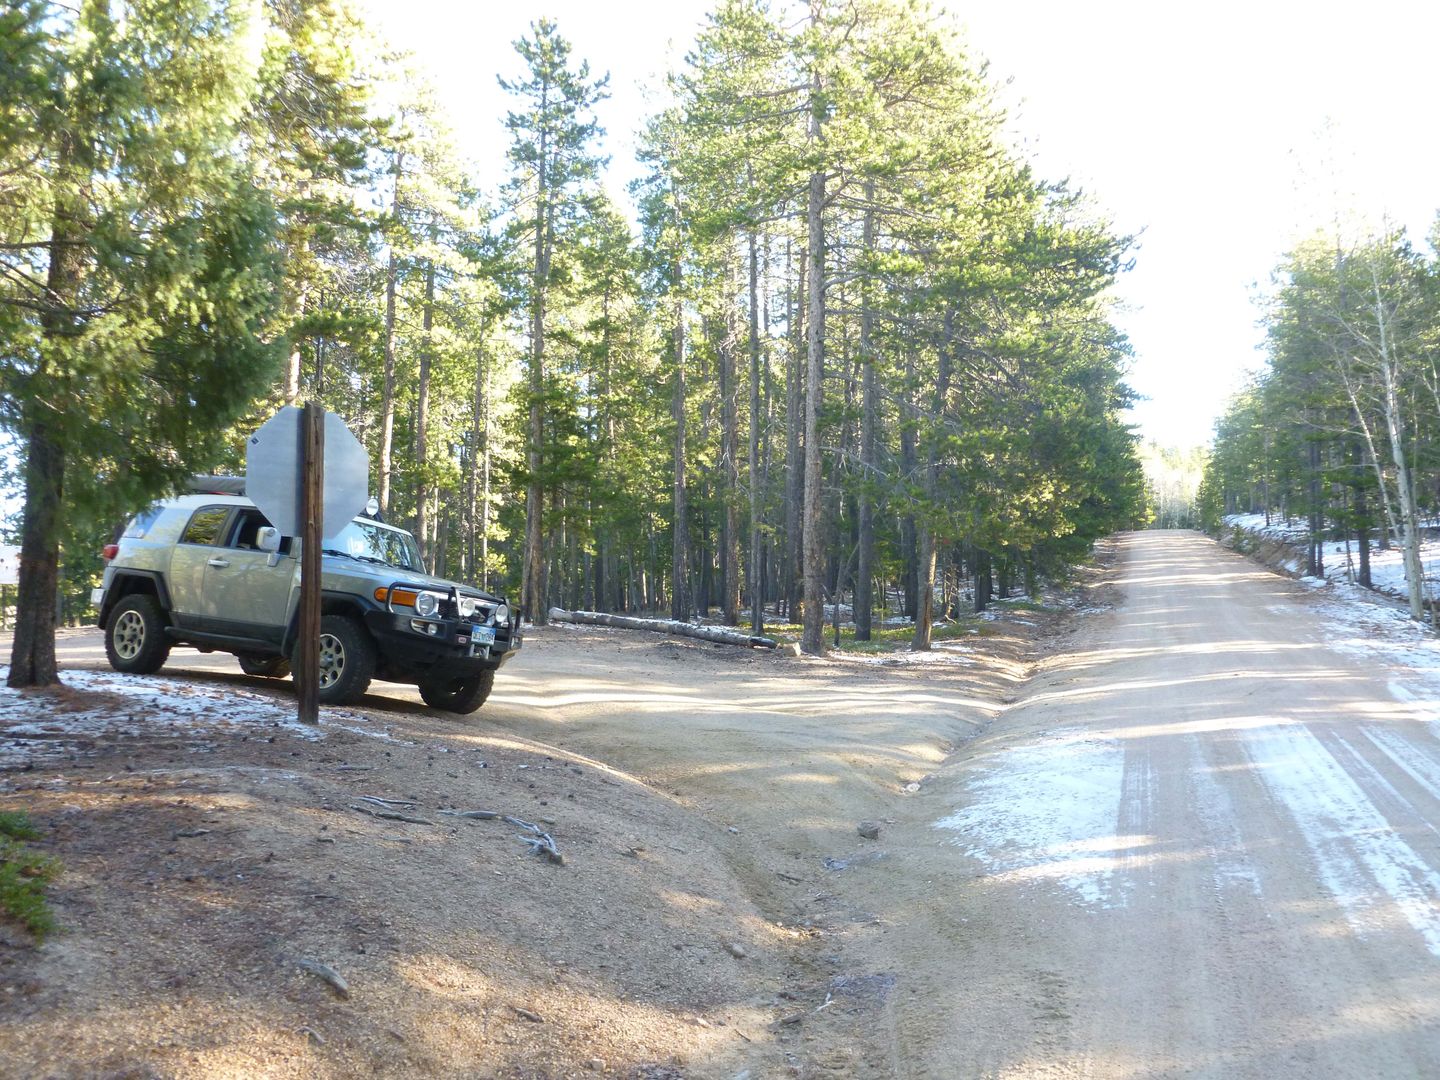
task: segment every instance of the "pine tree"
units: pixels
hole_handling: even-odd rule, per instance
[[[526,290],[529,312],[527,494],[520,607],[532,622],[544,623],[548,616],[545,510],[548,482],[546,472],[546,319],[557,245],[588,207],[599,165],[590,145],[601,132],[593,116],[594,105],[603,98],[608,77],[592,80],[587,62],[571,68],[570,47],[553,22],[543,19],[532,24],[531,35],[515,44],[527,68],[524,78],[500,83],[520,101],[520,107],[508,115],[507,124],[513,136],[509,156],[514,171],[508,191],[516,210],[515,238],[527,240],[532,256]]]
[[[0,308],[4,308],[3,423],[20,439],[26,462],[19,617],[8,679],[13,687],[56,682],[53,636],[59,541],[80,519],[101,522],[159,494],[181,474],[219,457],[226,448],[215,436],[276,374],[276,350],[264,341],[278,276],[272,204],[253,184],[249,161],[230,153],[262,81],[245,44],[246,9],[200,0],[165,3],[28,5],[13,30],[20,64],[5,79],[23,82],[31,123],[22,130],[7,109],[0,170],[6,207]]]

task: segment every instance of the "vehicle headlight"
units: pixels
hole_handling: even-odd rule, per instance
[[[416,613],[424,617],[433,617],[439,609],[439,599],[435,594],[427,592],[420,592],[416,598],[414,606]]]
[[[508,625],[510,620],[511,614],[509,606],[501,602],[494,610],[492,614],[492,620],[495,625]]]
[[[465,597],[463,596],[459,598],[458,607],[459,615],[463,618],[469,618],[473,616],[479,604],[478,599],[473,597]]]

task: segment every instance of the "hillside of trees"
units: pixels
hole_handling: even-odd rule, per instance
[[[550,607],[711,615],[759,628],[765,613],[804,624],[803,648],[819,653],[825,603],[848,596],[863,641],[893,595],[928,648],[936,576],[964,575],[978,605],[1081,557],[1095,538],[1142,518],[1145,490],[1135,440],[1123,421],[1127,343],[1111,320],[1108,294],[1130,246],[1072,190],[1037,176],[1011,146],[983,64],[932,10],[894,0],[779,6],[724,0],[668,82],[668,107],[645,119],[638,220],[606,197],[594,109],[607,88],[551,22],[537,21],[500,68],[511,102],[505,183],[481,187],[423,76],[406,57],[367,54],[367,31],[343,0],[82,0],[78,5],[22,0],[0,16],[0,424],[17,446],[24,560],[12,685],[52,682],[56,586],[80,605],[114,523],[198,471],[241,469],[245,437],[280,404],[313,400],[340,414],[367,446],[384,516],[413,529],[434,571],[504,591],[537,623]],[[1390,453],[1383,425],[1353,451],[1365,462]],[[1303,466],[1284,490],[1293,503],[1311,489]],[[1316,459],[1331,468],[1353,443],[1331,442]],[[1425,387],[1400,380],[1405,402]]]
[[[1435,360],[1440,337],[1440,265],[1432,252],[1418,251],[1402,230],[1345,239],[1325,231],[1298,245],[1275,271],[1275,290],[1266,313],[1268,365],[1253,384],[1237,396],[1220,423],[1200,494],[1201,515],[1213,529],[1227,513],[1259,513],[1308,523],[1308,573],[1321,575],[1324,540],[1349,537],[1358,544],[1361,585],[1370,586],[1368,553],[1374,544],[1395,544],[1403,551],[1411,616],[1420,619],[1433,591],[1425,582],[1420,556],[1421,534],[1440,506],[1440,373]]]

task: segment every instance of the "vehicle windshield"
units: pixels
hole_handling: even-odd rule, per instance
[[[414,572],[424,572],[414,537],[405,532],[357,521],[350,521],[338,534],[325,540],[325,552],[343,554],[362,561],[379,563]]]

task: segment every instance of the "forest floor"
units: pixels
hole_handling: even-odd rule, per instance
[[[72,1077],[887,1077],[902,1071],[895,1006],[932,983],[925,968],[954,960],[924,948],[933,920],[954,921],[938,897],[982,872],[957,856],[943,883],[928,868],[944,838],[928,780],[1014,699],[1036,657],[1096,602],[1103,566],[1056,606],[1001,612],[921,665],[908,656],[799,658],[632,631],[555,626],[534,630],[479,714],[458,719],[424,709],[412,689],[378,682],[359,707],[325,711],[318,733],[295,724],[290,684],[241,676],[232,657],[177,651],[161,675],[136,681],[108,673],[98,630],[63,631],[59,645],[68,689],[0,697],[0,810],[28,811],[65,870],[49,891],[60,930],[36,949],[21,930],[0,924],[0,1075]],[[531,852],[520,825],[450,816],[444,810],[487,810],[535,824],[554,838],[564,865]],[[370,816],[389,808],[419,822]],[[923,947],[891,949],[892,935]]]

